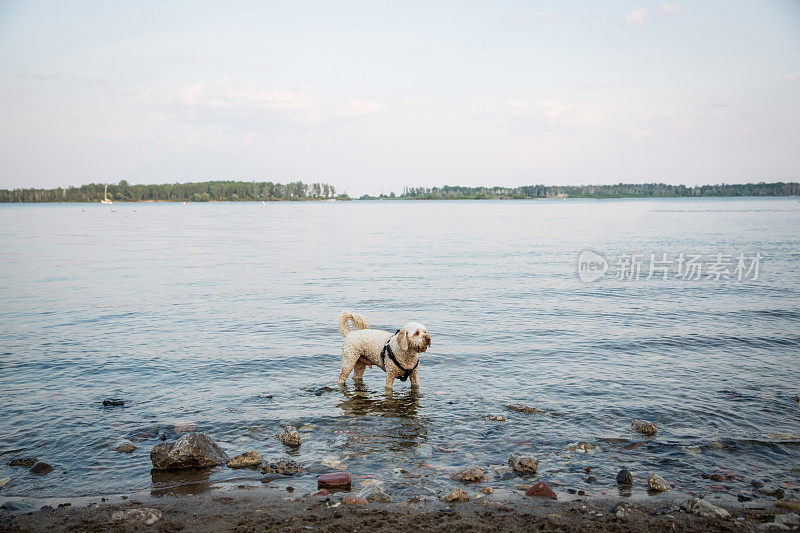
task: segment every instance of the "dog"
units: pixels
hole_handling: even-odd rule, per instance
[[[394,333],[369,328],[366,319],[361,315],[346,310],[339,316],[338,323],[339,330],[344,337],[342,349],[342,368],[338,381],[339,385],[345,383],[351,371],[354,371],[354,379],[361,380],[367,367],[377,366],[386,372],[385,389],[391,389],[395,378],[405,382],[410,377],[411,387],[419,387],[419,361],[418,354],[426,351],[431,345],[431,338],[424,325],[417,322],[409,322]],[[356,329],[351,331],[350,322]]]

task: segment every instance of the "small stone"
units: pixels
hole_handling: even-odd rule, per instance
[[[234,456],[231,460],[226,463],[229,468],[236,469],[244,468],[255,469],[259,467],[263,461],[263,457],[255,451],[252,450],[245,453]]]
[[[46,463],[42,462],[37,462],[34,466],[30,468],[30,472],[37,475],[44,475],[52,472],[53,468],[52,466]]]
[[[299,432],[309,432],[314,430],[315,426],[312,424],[303,424],[305,425],[301,425],[298,429]]]
[[[754,479],[750,481],[750,485],[754,487],[755,488],[763,488],[765,485],[763,481]]]
[[[22,510],[27,507],[25,503],[10,500],[6,500],[1,506],[0,504],[0,509],[12,511]]]
[[[628,469],[624,468],[617,473],[616,479],[617,483],[623,485],[629,485],[633,483],[632,474]]]
[[[723,481],[727,479],[725,475],[717,473],[710,475],[710,479],[714,480],[715,481]]]
[[[11,481],[11,478],[9,477],[2,477],[4,478],[0,478],[0,489],[2,489],[7,483]]]
[[[502,416],[489,416],[484,416],[484,420],[489,421],[496,421],[503,422],[507,420],[506,417]]]
[[[489,495],[493,494],[494,490],[492,487],[481,487],[478,491],[484,494]]]
[[[454,489],[440,495],[440,499],[445,502],[451,503],[454,502],[467,502],[470,498],[469,494],[465,491],[461,489]]]
[[[304,468],[298,463],[292,460],[281,458],[280,459],[272,460],[262,465],[261,472],[267,474],[267,473],[278,474],[285,476],[291,476],[298,475],[304,472]]]
[[[544,482],[537,482],[528,489],[525,493],[526,496],[537,497],[542,498],[557,499],[557,494]]]
[[[657,434],[657,428],[656,424],[648,421],[642,420],[634,420],[631,425],[634,430],[642,434],[650,436]]]
[[[321,474],[318,478],[318,487],[322,488],[346,490],[350,488],[351,484],[351,478],[349,473],[345,472],[337,472],[335,473]]]
[[[286,489],[286,491],[291,493],[292,492],[294,491],[294,487],[292,486],[287,486]]]
[[[787,509],[795,511],[800,511],[800,501],[796,500],[781,500],[774,503],[775,507]]]
[[[476,466],[471,466],[455,472],[452,476],[454,479],[463,483],[476,483],[484,480],[486,473],[484,469]]]
[[[282,433],[275,435],[283,444],[288,446],[297,447],[301,445],[301,438],[297,430],[292,426],[286,426]]]
[[[794,396],[793,398],[795,402],[798,402],[796,403],[800,404],[800,396]]]
[[[366,500],[373,502],[381,502],[386,503],[391,502],[391,497],[387,494],[383,492],[379,491],[375,491],[366,495]]]
[[[647,480],[648,488],[653,491],[660,492],[666,491],[670,489],[670,485],[660,476],[656,474],[650,475]]]
[[[57,505],[58,508],[62,508],[71,506],[71,503],[69,502],[64,502],[66,503],[61,503]]]
[[[111,520],[118,521],[124,521],[128,523],[151,525],[158,521],[162,516],[162,512],[158,509],[143,507],[117,511],[111,514]]]
[[[40,507],[40,510],[44,511],[47,510],[52,510],[53,508],[52,506],[48,505],[44,505]]]
[[[364,498],[350,494],[348,494],[342,498],[342,505],[364,505],[368,503],[368,500]]]
[[[112,406],[110,407],[117,406],[123,406],[125,405],[125,401],[120,399],[107,399],[102,402],[103,406],[107,407]]]
[[[534,407],[530,407],[522,404],[510,404],[506,406],[506,409],[513,411],[524,413],[546,414],[546,411]]]
[[[508,464],[512,468],[514,472],[521,476],[530,475],[535,475],[538,470],[539,460],[517,452],[511,454],[508,460]]]
[[[583,453],[592,453],[597,450],[597,446],[596,446],[584,441],[580,441],[582,442],[573,443],[566,446],[564,450],[569,451]]]
[[[595,482],[597,480],[596,477],[592,476],[588,476],[585,480],[585,482],[590,484]]]
[[[320,396],[326,393],[332,392],[336,389],[334,389],[328,386],[324,386],[319,388],[314,391],[314,395],[316,396]]]
[[[288,476],[280,475],[282,474],[272,473],[268,473],[264,475],[263,475],[261,479],[262,484],[263,483],[268,483],[274,480],[279,479],[288,479]]]
[[[581,489],[582,490],[578,490],[577,493],[578,496],[585,496],[585,491]]]
[[[315,493],[312,495],[319,496],[329,496],[330,494],[328,490],[323,488],[319,490]]]
[[[28,458],[19,458],[13,459],[8,465],[14,467],[20,467],[31,468],[37,462],[37,458],[30,457]]]
[[[157,444],[150,453],[151,462],[156,470],[195,468],[211,467],[228,462],[230,458],[213,440],[203,433],[188,433],[175,442],[168,442]]]
[[[112,449],[112,451],[120,453],[130,453],[134,452],[137,448],[136,446],[131,443],[126,442]]]
[[[694,498],[689,503],[688,508],[693,513],[708,518],[716,517],[723,518],[730,518],[730,513],[726,510],[720,507],[714,505],[704,499]]]

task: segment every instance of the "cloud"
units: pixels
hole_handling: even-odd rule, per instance
[[[312,109],[314,97],[311,93],[304,91],[283,91],[274,89],[270,90],[257,89],[243,85],[222,81],[209,85],[200,83],[173,91],[172,100],[176,104],[190,108],[223,109],[258,109],[272,111],[307,111]]]
[[[673,15],[678,14],[682,12],[682,5],[675,3],[663,3],[659,9],[654,13],[659,17]]]
[[[352,98],[340,108],[340,114],[344,116],[364,116],[377,114],[381,114],[387,112],[387,108],[380,102],[373,100],[367,100]]]
[[[543,118],[552,124],[559,124],[575,126],[592,126],[597,124],[605,117],[605,113],[600,109],[585,102],[573,103],[561,102],[549,99],[539,99],[534,101],[518,100],[507,100],[503,103],[502,110],[503,114],[518,115],[531,115]]]
[[[791,81],[795,81],[800,80],[800,72],[797,72],[793,73],[786,75],[786,79]]]
[[[643,8],[636,8],[625,17],[623,21],[623,27],[640,27],[644,26],[647,13],[647,10]]]

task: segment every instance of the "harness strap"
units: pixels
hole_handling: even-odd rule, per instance
[[[384,368],[386,367],[385,358],[387,354],[392,362],[401,370],[403,371],[403,375],[399,377],[400,381],[404,382],[408,379],[411,374],[418,366],[419,360],[416,363],[413,368],[409,369],[405,369],[399,362],[391,350],[390,345],[391,337],[384,346],[381,352],[381,356]],[[395,334],[399,333],[400,329],[398,329]]]

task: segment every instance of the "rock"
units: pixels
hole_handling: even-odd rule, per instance
[[[263,463],[263,457],[258,453],[252,450],[235,456],[225,464],[230,468],[235,469],[245,468],[256,469]]]
[[[11,478],[9,477],[3,477],[5,478],[0,478],[0,489],[2,489],[7,483],[11,481]]]
[[[800,501],[796,500],[782,500],[774,502],[775,507],[787,509],[795,511],[800,511]]]
[[[103,406],[107,407],[112,406],[110,407],[117,406],[123,406],[125,405],[125,401],[120,399],[107,399],[102,402]]]
[[[657,431],[657,426],[653,423],[648,421],[642,420],[634,420],[631,425],[634,430],[642,434],[650,436],[655,435]]]
[[[455,472],[452,476],[452,478],[463,483],[476,483],[484,480],[486,473],[484,469],[476,466],[471,466]]]
[[[755,479],[750,481],[750,485],[754,487],[755,488],[763,488],[765,485],[763,481],[757,480]]]
[[[627,518],[629,516],[630,512],[631,505],[627,502],[620,502],[612,509],[612,513],[616,518],[621,519]]]
[[[720,507],[714,505],[704,499],[698,498],[693,498],[688,503],[688,508],[690,512],[708,518],[718,517],[719,518],[730,518],[730,513],[726,510]]]
[[[508,464],[512,468],[514,472],[521,476],[530,475],[535,475],[538,470],[539,460],[517,452],[511,454],[508,460]]]
[[[653,491],[661,492],[666,491],[670,489],[670,485],[660,476],[656,474],[650,475],[647,480],[648,488]]]
[[[332,392],[336,389],[334,389],[328,386],[324,386],[324,387],[317,388],[314,392],[315,397],[316,396],[320,396],[326,393]]]
[[[14,467],[21,467],[30,468],[36,464],[37,460],[38,459],[31,457],[27,458],[19,458],[13,459],[8,465]]]
[[[710,475],[709,478],[715,481],[723,481],[727,479],[725,475],[717,473]]]
[[[525,493],[526,496],[537,497],[542,498],[557,499],[557,494],[544,482],[538,482],[531,486]]]
[[[800,396],[794,396],[793,398],[795,402],[798,402],[796,403],[800,404]]]
[[[488,415],[484,417],[484,420],[489,421],[496,421],[503,422],[507,420],[506,417],[502,416],[494,416]]]
[[[456,502],[467,502],[470,498],[469,494],[465,491],[461,489],[454,489],[443,493],[440,495],[440,499],[445,502],[451,503]]]
[[[573,443],[565,447],[565,451],[569,451],[583,453],[592,453],[597,450],[597,446],[596,446],[584,441],[580,441],[582,442]]]
[[[131,524],[136,524],[151,525],[161,519],[162,515],[161,511],[153,508],[142,507],[138,508],[117,511],[111,514],[111,520],[118,521],[124,521]]]
[[[355,495],[349,494],[342,498],[342,505],[364,505],[368,503],[367,499]]]
[[[44,475],[52,472],[53,468],[52,466],[46,463],[42,462],[37,462],[34,466],[30,468],[30,472],[37,475]]]
[[[112,451],[114,451],[120,453],[130,453],[134,452],[137,448],[136,446],[131,443],[127,442],[126,442],[112,449]]]
[[[321,488],[348,490],[351,485],[351,478],[349,473],[345,472],[338,472],[334,473],[322,474],[318,477],[318,487]]]
[[[0,504],[0,509],[12,511],[16,511],[26,509],[27,505],[21,502],[14,501],[10,500],[6,500],[1,506]]]
[[[530,407],[522,404],[510,404],[506,405],[506,409],[513,411],[524,413],[546,414],[546,411],[534,407]]]
[[[386,503],[391,502],[391,497],[387,494],[383,492],[379,491],[375,491],[370,493],[365,496],[366,500],[373,502],[381,502]]]
[[[231,459],[211,438],[202,433],[188,433],[176,441],[157,444],[149,454],[154,468],[158,470],[211,467],[225,463]]]
[[[268,473],[264,475],[263,475],[261,479],[262,484],[263,483],[268,483],[274,480],[279,479],[286,479],[290,478],[287,476],[275,473]]]
[[[272,460],[262,465],[261,469],[262,473],[270,473],[279,474],[285,476],[291,476],[298,475],[304,472],[304,468],[297,462],[283,458]]]
[[[321,489],[312,495],[317,496],[329,496],[330,494],[328,490],[326,489]]]
[[[491,487],[481,487],[479,490],[479,492],[484,493],[482,494],[490,495],[494,493],[494,489]]]
[[[629,485],[633,483],[632,474],[628,469],[624,468],[617,473],[616,479],[617,483],[623,485]]]
[[[304,424],[299,427],[298,431],[301,432],[310,432],[312,431],[317,427],[312,424]]]
[[[595,482],[597,480],[596,477],[592,476],[588,476],[585,480],[585,482],[591,484]]]
[[[301,445],[301,438],[297,430],[292,426],[286,426],[282,433],[274,435],[284,444],[288,446],[297,447]]]

